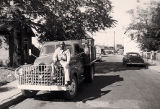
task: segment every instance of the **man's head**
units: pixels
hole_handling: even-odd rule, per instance
[[[63,41],[61,45],[60,45],[62,49],[62,50],[66,50],[66,45]]]

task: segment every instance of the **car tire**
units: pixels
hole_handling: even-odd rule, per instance
[[[123,60],[123,65],[127,65],[126,64]]]
[[[27,97],[28,98],[34,97],[36,95],[38,91],[26,90],[21,90],[23,96]]]
[[[148,69],[148,64],[144,64],[145,69]]]
[[[130,67],[130,65],[126,63],[126,67]]]
[[[86,74],[86,79],[85,77],[86,82],[90,83],[93,82],[94,78],[95,70],[94,64],[90,66],[89,65],[87,72],[85,72]]]
[[[123,61],[123,65],[127,67],[128,65],[126,61]]]
[[[77,79],[74,75],[71,80],[71,84],[66,87],[70,88],[65,92],[64,91],[65,97],[66,99],[70,100],[74,98],[77,94],[77,90],[78,86]]]

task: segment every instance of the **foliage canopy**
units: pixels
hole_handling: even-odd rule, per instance
[[[127,31],[131,30],[135,30],[137,35],[134,35],[134,36],[140,44],[142,49],[142,50],[146,50],[149,51],[153,50],[155,51],[160,49],[160,3],[152,1],[147,7],[148,8],[144,8],[138,7],[138,9],[134,10],[133,9],[127,12],[132,16],[132,21],[128,27],[127,29],[128,29]]]
[[[4,0],[0,0],[0,14],[1,24],[3,23],[10,22],[6,24],[8,24],[13,26],[17,28],[20,27],[16,25],[21,25],[22,28],[24,26],[22,25],[27,25],[35,29],[36,32],[40,42],[42,42],[48,40],[50,41],[55,40],[78,39],[81,38],[85,36],[86,32],[90,32],[91,33],[96,32],[99,30],[107,28],[114,26],[115,22],[115,21],[110,15],[112,8],[111,2],[108,0],[14,0],[10,1]],[[5,21],[1,19],[6,19]]]

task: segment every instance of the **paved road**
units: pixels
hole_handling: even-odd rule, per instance
[[[26,100],[22,101],[14,106],[10,107],[12,109],[90,109],[88,108],[97,109],[151,109],[160,109],[160,73],[147,69],[142,68],[144,67],[127,67],[123,66],[121,62],[122,58],[121,56],[112,56],[104,57],[103,58],[105,61],[96,65],[96,76],[94,82],[91,84],[82,84],[80,87],[78,96],[73,100],[71,101],[65,101],[62,96],[56,96],[50,93],[40,93],[34,98],[24,99]]]

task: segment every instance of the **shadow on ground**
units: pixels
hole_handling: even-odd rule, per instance
[[[107,75],[103,75],[99,76],[95,76],[95,79],[93,83],[89,84],[81,84],[78,91],[78,95],[74,98],[76,99],[71,100],[71,102],[75,102],[80,101],[85,102],[89,100],[93,100],[105,95],[109,93],[110,92],[112,91],[110,90],[101,90],[105,87],[114,83],[121,81],[123,81],[123,78],[118,75],[111,75],[105,76]],[[54,101],[61,102],[69,102],[66,100],[64,100],[64,97],[62,93],[43,93],[45,94],[40,94],[35,97],[34,99],[42,101],[49,101],[54,102],[52,101],[56,102]],[[118,87],[121,85],[118,85],[114,87]]]
[[[123,62],[98,62],[100,63],[96,63],[95,67],[96,65],[95,72],[99,74],[103,74],[111,72],[123,71],[128,70],[137,70],[144,69],[144,66],[140,66],[136,65],[132,66],[126,66],[121,63]]]
[[[1,81],[0,83],[0,87],[1,86],[5,85],[10,82],[7,81]]]
[[[0,87],[0,93],[3,92],[9,91],[15,89],[15,87]]]

